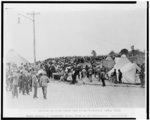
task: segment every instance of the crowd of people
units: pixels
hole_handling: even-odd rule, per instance
[[[96,81],[102,82],[102,87],[106,86],[105,81],[107,79],[111,79],[113,83],[117,84],[118,83],[122,83],[122,73],[119,69],[117,73],[115,69],[114,71],[111,75],[111,77],[107,76],[108,69],[103,66],[99,64],[106,57],[100,57],[96,58],[92,57],[59,57],[61,58],[56,58],[48,59],[44,61],[39,61],[34,64],[28,63],[24,65],[23,64],[19,67],[16,69],[12,71],[12,70],[7,71],[6,78],[6,87],[7,91],[11,91],[12,93],[12,98],[17,97],[18,99],[18,93],[25,95],[30,95],[30,92],[34,92],[33,98],[38,98],[37,91],[38,88],[41,87],[43,92],[43,98],[47,100],[47,87],[49,82],[54,79],[58,79],[65,82],[70,82],[70,84],[74,84],[78,83],[78,80],[81,80],[85,85],[87,79],[91,82],[93,81],[93,77],[94,77],[98,80]],[[141,76],[142,79],[144,79],[144,76]],[[141,84],[144,85],[144,83]],[[118,73],[118,78],[117,76]]]
[[[30,91],[31,93],[33,89],[34,90],[34,94],[33,98],[38,98],[37,95],[37,90],[40,86],[42,88],[43,94],[43,98],[46,99],[48,98],[46,97],[47,91],[47,86],[50,81],[48,77],[47,76],[46,72],[43,71],[43,73],[37,74],[37,72],[24,69],[25,70],[15,70],[8,74],[10,75],[7,75],[6,82],[6,89],[7,91],[11,91],[12,92],[12,96],[14,99],[14,97],[18,98],[18,95],[19,93],[23,95],[30,95]]]

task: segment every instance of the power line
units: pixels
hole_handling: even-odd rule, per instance
[[[27,14],[27,15],[31,15],[31,17],[29,17],[20,13],[17,15],[23,16],[23,17],[28,19],[32,21],[33,25],[33,45],[34,51],[33,49],[34,57],[34,63],[36,63],[36,41],[35,28],[35,16],[40,14],[41,13],[37,13],[33,11],[34,12],[28,13]],[[18,23],[20,23],[20,18],[18,18]]]

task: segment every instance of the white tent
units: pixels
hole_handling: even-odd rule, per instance
[[[120,59],[118,59],[118,60],[114,66],[112,70],[111,69],[108,73],[109,77],[114,70],[115,68],[117,73],[118,71],[119,68],[123,74],[122,82],[123,81],[125,83],[139,83],[140,81],[141,80],[137,80],[136,77],[136,70],[140,71],[140,69],[135,63],[131,63],[125,55],[123,55],[123,57],[122,55]]]
[[[136,70],[140,71],[140,68],[134,63],[130,63],[126,64],[122,69],[121,67],[121,70],[123,74],[122,82],[125,83],[140,83],[140,79],[139,78],[135,78],[137,77],[136,74]]]
[[[124,66],[129,63],[131,63],[125,55],[123,55],[119,58],[117,58],[117,61],[116,61],[114,66],[108,73],[109,76],[114,70],[115,68],[117,70],[122,68]]]
[[[117,63],[120,59],[120,57],[115,57],[115,63]]]
[[[19,55],[16,51],[12,49],[12,50],[9,51],[6,55],[6,63],[17,64],[15,65],[20,66],[23,62],[23,64],[28,63],[29,63],[26,59]]]
[[[121,56],[121,57],[117,62],[114,67],[115,68],[120,68],[127,64],[127,63],[131,63],[128,58],[124,55]]]

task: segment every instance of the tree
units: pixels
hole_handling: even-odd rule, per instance
[[[138,49],[134,50],[134,53],[132,54],[137,55],[143,55],[144,53],[145,52],[138,50],[140,49]]]
[[[129,55],[130,57],[135,56],[144,56],[146,54],[144,52],[139,50],[140,49],[131,49],[133,50],[129,51]]]
[[[94,51],[93,49],[91,53],[93,57],[96,57],[97,55],[95,49]]]
[[[129,51],[128,50],[124,48],[124,49],[121,50],[119,54],[122,55],[123,54],[128,55]]]
[[[132,45],[131,48],[131,50],[134,50],[134,45]]]
[[[132,45],[131,48],[131,56],[132,56],[136,55],[133,53],[135,52],[134,45]]]
[[[115,56],[117,54],[113,51],[112,51],[108,54],[111,56]]]

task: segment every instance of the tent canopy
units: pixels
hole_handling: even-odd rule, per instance
[[[120,57],[115,57],[115,63],[117,63],[119,61]]]
[[[26,59],[19,55],[15,50],[11,49],[6,55],[6,63],[17,64],[15,65],[20,66],[23,62],[23,64],[28,63],[29,63]]]
[[[128,58],[124,55],[121,56],[121,57],[117,62],[114,67],[117,69],[117,68],[121,68],[122,67],[128,63],[131,63]]]
[[[140,83],[140,81],[137,77],[136,79],[137,75],[136,77],[136,70],[140,71],[140,68],[134,63],[129,63],[122,68],[121,69],[123,73],[123,76],[122,81],[125,83]]]
[[[136,63],[129,63],[127,64],[123,67],[121,68],[122,72],[124,72],[128,71],[132,69],[135,69],[139,71],[141,70],[140,67],[137,66]]]
[[[112,70],[111,69],[108,73],[109,77],[114,70],[115,68],[117,73],[119,69],[120,69],[123,74],[122,82],[123,81],[125,83],[137,83],[141,82],[138,80],[137,82],[136,75],[136,70],[140,71],[140,68],[135,64],[137,63],[131,63],[125,55],[123,55],[123,57],[122,55],[120,59],[118,59],[118,60],[114,66]]]

